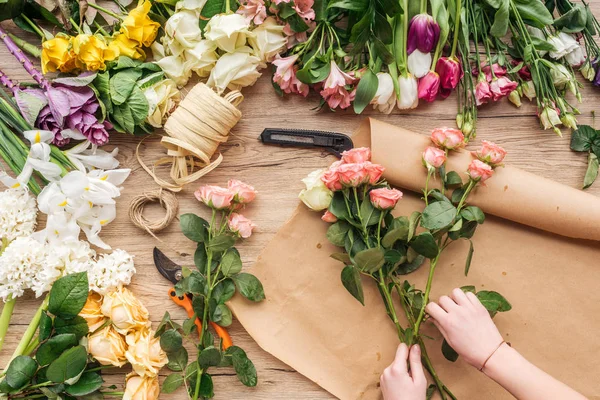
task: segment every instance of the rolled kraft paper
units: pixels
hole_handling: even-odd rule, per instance
[[[588,193],[530,173],[506,164],[505,168],[496,168],[493,178],[485,182],[485,186],[478,186],[469,199],[469,203],[478,206],[487,213],[547,231],[569,237],[593,240],[600,240],[600,199]],[[427,173],[421,162],[421,153],[431,143],[428,136],[422,135],[373,119],[366,119],[352,138],[356,146],[370,146],[372,150],[372,162],[386,166],[385,178],[393,185],[420,193],[423,188]],[[473,158],[468,151],[450,152],[447,171],[456,170],[465,180],[467,167]],[[432,187],[437,184],[432,179]]]
[[[320,213],[311,212],[301,203],[294,214],[266,247],[251,271],[262,280],[267,300],[254,304],[236,295],[229,304],[240,322],[262,348],[342,400],[380,399],[379,376],[393,359],[398,342],[394,326],[388,318],[375,283],[364,277],[365,307],[357,302],[341,284],[340,277],[343,265],[328,256],[341,250],[328,242],[325,234],[329,225],[320,220]],[[600,400],[599,376],[600,320],[596,316],[600,307],[600,264],[600,248],[597,242],[567,238],[489,215],[473,237],[474,253],[468,278],[464,276],[464,265],[469,246],[467,241],[461,240],[448,247],[438,264],[431,295],[434,300],[460,286],[475,285],[478,290],[495,290],[503,294],[513,305],[512,311],[498,314],[494,319],[503,337],[531,361],[552,375],[581,392],[591,400]],[[515,206],[524,207],[532,200],[530,223],[542,226],[545,220],[552,220],[563,229],[569,224],[570,234],[576,236],[579,227],[568,218],[577,218],[577,212],[590,216],[592,200],[586,196],[580,198],[577,191],[550,181],[507,168],[501,169],[477,195],[478,204],[490,211],[485,202],[489,198],[496,206],[496,214],[518,216],[508,209]],[[374,161],[384,163],[390,180],[419,190],[424,181],[418,156],[428,143],[427,138],[372,120],[365,123],[354,138],[355,145],[370,145],[370,132],[374,137]],[[440,377],[459,399],[513,399],[502,388],[460,359],[454,363],[445,360],[440,351],[443,338],[432,325],[427,322],[423,324],[427,350]],[[423,203],[419,195],[407,191],[395,211],[395,215],[407,215],[416,210],[422,211]],[[405,278],[424,290],[428,270],[427,264]],[[508,183],[493,186],[494,180],[503,175],[517,176],[529,183]],[[453,163],[462,160],[459,171],[467,169],[468,154],[453,156]],[[505,184],[516,187],[512,192],[522,203],[503,194]],[[493,193],[504,196],[505,202],[493,200]],[[538,192],[530,195],[523,189],[527,187]],[[556,203],[558,199],[568,199],[570,204]],[[392,148],[381,149],[386,139]],[[407,325],[400,310],[403,327]],[[381,158],[384,151],[390,156]]]

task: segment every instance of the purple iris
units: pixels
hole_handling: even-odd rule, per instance
[[[433,17],[427,14],[417,14],[411,19],[408,31],[407,54],[410,54],[417,49],[424,53],[429,53],[433,51],[436,46],[439,39],[440,32],[440,28],[433,18]]]

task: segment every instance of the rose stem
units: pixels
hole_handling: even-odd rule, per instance
[[[41,57],[41,50],[36,46],[10,33],[8,33],[8,35],[20,48],[28,53],[34,57],[39,58]]]
[[[49,85],[48,81],[44,78],[43,74],[36,69],[31,61],[27,58],[23,52],[8,35],[1,27],[0,30],[0,37],[3,41],[10,53],[22,64],[25,69],[37,83],[45,89],[47,89]]]

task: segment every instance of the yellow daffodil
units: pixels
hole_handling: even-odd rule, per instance
[[[130,12],[127,17],[123,21],[121,30],[129,39],[134,40],[141,45],[148,47],[153,43],[157,35],[160,24],[147,17],[151,7],[151,2],[146,0],[141,4]]]
[[[73,50],[77,57],[78,62],[85,66],[85,69],[92,71],[103,70],[106,68],[105,61],[110,61],[115,59],[120,54],[113,48],[109,48],[103,37],[95,35],[80,34],[73,38]]]
[[[62,35],[58,35],[54,38],[43,42],[42,47],[41,59],[42,63],[42,69],[43,73],[60,71],[63,72],[70,72],[76,68],[76,58],[71,45],[71,37]]]
[[[113,40],[109,43],[109,50],[116,52],[120,56],[125,56],[134,59],[145,59],[145,52],[141,48],[139,44],[134,40],[129,39],[125,34],[119,33],[114,36]]]

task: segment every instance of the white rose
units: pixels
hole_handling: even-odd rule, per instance
[[[182,57],[176,56],[168,56],[160,59],[156,62],[162,69],[167,77],[172,80],[180,87],[185,85],[191,76],[191,70],[186,70],[184,62],[185,61]]]
[[[179,90],[177,88],[175,81],[167,79],[158,82],[144,90],[144,94],[149,104],[149,110],[147,122],[154,127],[161,128],[166,119],[174,110],[177,106],[181,98]]]
[[[207,2],[207,0],[180,0],[176,5],[176,11],[185,10],[197,11],[199,13]]]
[[[418,104],[418,92],[417,81],[415,77],[411,74],[407,76],[400,76],[398,79],[399,92],[398,107],[400,109],[409,109],[416,108]]]
[[[203,40],[199,42],[192,48],[185,51],[185,69],[193,71],[197,73],[199,77],[203,78],[209,76],[210,72],[213,68],[218,59],[216,51],[217,48],[213,41]]]
[[[247,47],[239,48],[235,53],[227,53],[220,57],[212,71],[207,82],[207,85],[216,89],[218,93],[222,93],[226,88],[235,89],[248,86],[253,85],[262,74],[257,70],[260,62],[259,58],[251,54],[251,49]]]
[[[328,208],[331,202],[333,196],[333,192],[327,188],[321,179],[325,171],[326,170],[320,169],[312,172],[305,178],[301,180],[305,184],[306,188],[301,191],[299,195],[299,198],[306,206],[315,211],[321,211]]]
[[[173,47],[170,38],[174,39],[176,42],[184,48],[193,48],[197,42],[201,40],[201,32],[198,20],[198,13],[193,11],[182,10],[172,15],[167,21],[165,25],[165,31],[166,35],[163,39],[163,44],[171,49],[171,54],[179,55],[179,47]]]
[[[213,16],[205,27],[205,37],[210,40],[216,43],[217,47],[229,53],[235,52],[237,48],[246,45],[247,38],[252,35],[249,29],[249,24],[241,14],[221,14]],[[199,22],[196,19],[196,24]]]
[[[272,17],[268,17],[263,23],[253,30],[254,36],[247,39],[250,45],[254,50],[256,55],[260,58],[262,68],[267,67],[266,63],[270,62],[286,47],[287,41],[287,36],[283,32],[284,26],[278,24],[276,20]]]
[[[393,83],[393,79],[389,73],[380,72],[377,73],[378,83],[378,88],[376,94],[371,102],[376,110],[383,113],[388,114],[393,110],[396,104],[396,99],[394,87]]]

